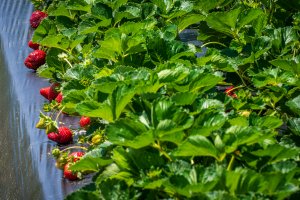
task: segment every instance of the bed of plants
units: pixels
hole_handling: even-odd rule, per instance
[[[49,139],[58,143],[59,147],[52,150],[60,168],[65,168],[65,177],[72,181],[88,174],[94,173],[93,182],[66,197],[66,199],[251,199],[297,199],[299,195],[300,170],[299,166],[300,124],[300,44],[299,40],[300,22],[300,2],[296,0],[142,0],[31,0],[37,10],[41,10],[30,19],[35,30],[32,39],[36,49],[25,62],[26,66],[36,71],[38,76],[48,79],[52,85],[41,90],[41,94],[50,101],[42,109],[37,127],[45,129]],[[81,127],[87,131],[84,135],[73,137],[72,130],[61,126],[54,117],[61,114],[83,116],[80,122]],[[187,28],[197,30],[202,45],[182,42],[178,34]],[[80,148],[84,153],[71,153],[62,147],[73,139],[74,148]],[[202,56],[196,56],[203,51]]]

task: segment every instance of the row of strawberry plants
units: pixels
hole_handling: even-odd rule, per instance
[[[44,105],[37,127],[45,129],[49,139],[57,142],[60,146],[71,142],[73,135],[68,127],[58,127],[54,114],[64,114],[84,116],[80,125],[86,129],[85,135],[77,137],[73,144],[78,143],[74,148],[79,148],[86,153],[70,153],[68,148],[61,150],[54,148],[53,153],[60,167],[65,168],[65,177],[74,180],[88,173],[95,173],[92,183],[66,197],[66,199],[223,199],[280,199],[296,197],[299,190],[299,159],[300,113],[299,78],[300,72],[299,53],[300,45],[299,38],[300,6],[297,0],[286,3],[282,0],[247,1],[219,0],[212,1],[148,0],[141,1],[129,0],[32,0],[36,8],[44,11],[35,11],[31,18],[31,25],[35,29],[30,46],[37,49],[24,61],[27,67],[36,71],[38,76],[48,79],[53,85],[41,90],[41,94],[50,101]],[[178,34],[187,28],[192,28],[199,32],[198,40],[203,42],[202,46],[180,41]],[[206,53],[200,57],[195,56],[204,49]]]

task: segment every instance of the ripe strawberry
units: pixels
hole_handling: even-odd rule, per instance
[[[48,134],[48,139],[49,139],[56,142],[60,144],[66,144],[72,141],[73,137],[72,133],[70,129],[66,127],[61,127],[59,128],[58,129],[58,133],[52,132]]]
[[[57,133],[53,132],[49,133],[47,136],[49,137],[47,138],[53,141],[58,142],[60,137],[59,136]]]
[[[28,46],[33,49],[35,50],[39,49],[39,44],[37,43],[33,43],[31,39],[28,43]]]
[[[86,126],[90,125],[91,120],[89,119],[91,118],[87,117],[82,116],[79,122],[80,126],[82,127],[86,127]]]
[[[37,10],[33,12],[30,18],[30,23],[32,28],[37,28],[42,20],[48,16],[47,14],[39,10]]]
[[[56,100],[57,103],[61,103],[63,99],[62,92],[60,92],[57,96],[55,100]]]
[[[40,90],[40,94],[47,99],[48,99],[49,94],[50,90],[50,87],[44,87],[46,88],[41,88]]]
[[[57,95],[58,97],[59,92],[57,91],[57,87],[60,85],[57,83],[55,83],[51,85],[49,91],[48,100],[51,101],[55,99],[56,99]]]
[[[76,161],[80,160],[80,158],[86,153],[82,152],[75,152],[71,153],[68,157],[71,162],[78,162]]]
[[[32,52],[31,52],[25,60],[24,63],[27,68],[35,70],[39,67],[45,63],[46,53],[44,51],[40,50],[36,50]]]
[[[66,127],[60,127],[58,130],[59,140],[57,142],[61,144],[65,144],[71,142],[73,138],[73,137],[72,133],[70,129]]]
[[[70,163],[67,163],[64,167],[64,178],[69,179],[67,180],[73,181],[78,179],[77,173],[73,173],[69,168],[70,167]]]
[[[233,91],[234,86],[232,86],[228,87],[225,91],[225,93],[228,95],[226,96],[230,96],[234,98],[237,98],[237,96]]]

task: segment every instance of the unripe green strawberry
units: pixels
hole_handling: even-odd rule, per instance
[[[97,145],[97,144],[101,143],[102,139],[103,141],[103,136],[98,134],[94,136],[93,136],[91,140],[91,141],[93,145]]]

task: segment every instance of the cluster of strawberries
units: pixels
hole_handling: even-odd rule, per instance
[[[31,52],[25,60],[24,63],[26,67],[33,70],[37,70],[39,67],[45,63],[46,54],[45,51],[44,51],[40,49],[40,45],[36,43],[34,43],[30,40],[27,45],[35,51]],[[33,12],[30,18],[30,23],[32,28],[37,28],[43,19],[47,17],[48,15],[45,13],[41,11],[38,10]]]
[[[52,154],[56,159],[56,167],[62,170],[63,170],[65,178],[71,181],[77,180],[77,179],[81,178],[81,173],[79,172],[73,172],[73,171],[69,169],[72,165],[81,159],[85,154],[84,152],[78,151],[72,153],[66,152],[65,151],[65,150],[60,151],[58,148],[56,148],[52,150]]]
[[[69,180],[74,181],[72,180],[76,180],[80,177],[80,173],[76,172],[72,172],[69,168],[71,166],[81,158],[84,154],[83,152],[74,152],[68,155],[60,153],[59,155],[56,150],[54,150],[53,153],[54,157],[56,157],[56,166],[64,171],[64,177]],[[53,129],[55,130],[47,134],[48,139],[49,139],[61,145],[68,144],[72,142],[73,140],[73,133],[68,127],[62,126],[57,129]],[[62,102],[63,98],[62,92],[58,92],[58,89],[60,85],[58,83],[54,83],[48,87],[42,88],[40,90],[40,94],[48,100],[51,101],[55,100],[59,105]],[[90,117],[86,117],[82,116],[79,122],[80,127],[82,128],[86,128],[90,125],[91,121]]]
[[[75,173],[70,170],[69,167],[80,159],[84,154],[83,152],[76,152],[64,154],[58,149],[54,149],[52,153],[57,160],[57,164],[58,168],[64,170],[64,177],[69,180],[77,180],[80,176],[77,172]],[[62,126],[58,128],[52,124],[54,122],[46,117],[38,124],[39,128],[46,128],[51,131],[47,132],[48,139],[49,139],[60,144],[70,144],[73,140],[73,133],[68,127]],[[46,52],[43,50],[41,50],[41,46],[37,43],[34,43],[30,40],[27,45],[35,51],[31,52],[25,60],[24,63],[26,67],[35,71],[42,65],[46,63]],[[63,94],[59,90],[60,84],[54,83],[48,87],[42,88],[40,90],[40,94],[48,100],[50,101],[55,100],[60,105],[63,99]],[[48,16],[47,14],[38,10],[33,12],[30,18],[30,24],[33,29],[37,28],[40,24],[42,20]],[[89,127],[91,120],[89,117],[82,117],[79,122],[80,126],[83,128]]]

